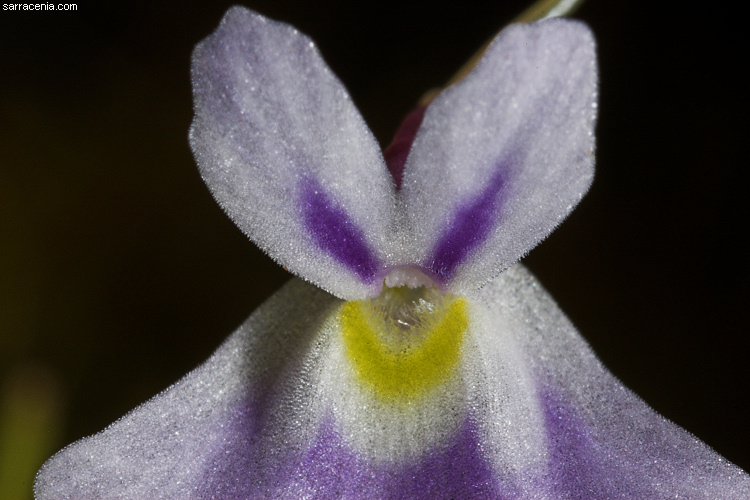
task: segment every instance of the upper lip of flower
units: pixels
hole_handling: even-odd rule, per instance
[[[378,146],[343,87],[322,60],[312,41],[289,26],[270,21],[240,7],[229,10],[216,32],[196,47],[193,57],[195,115],[189,138],[202,175],[218,202],[242,230],[266,252],[292,272],[339,297],[351,300],[378,295],[384,280],[394,269],[417,269],[445,292],[469,294],[518,260],[550,232],[576,205],[592,181],[597,78],[594,42],[588,28],[578,22],[556,19],[504,29],[467,78],[441,92],[430,104],[411,145],[403,171],[402,187],[397,190]]]

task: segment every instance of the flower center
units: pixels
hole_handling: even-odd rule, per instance
[[[434,287],[435,285],[431,279],[421,271],[415,268],[401,267],[392,270],[385,278],[385,286],[390,288],[401,287],[415,288],[422,287],[429,289]]]
[[[446,313],[447,307],[452,301],[452,297],[444,294],[435,288],[399,286],[397,287],[384,287],[379,297],[361,302],[362,310],[366,312],[367,319],[382,341],[388,344],[415,344],[438,323]]]
[[[441,383],[449,378],[458,360],[464,334],[468,326],[465,300],[441,292],[435,287],[405,285],[394,287],[386,286],[377,298],[361,301],[347,302],[342,308],[340,315],[342,330],[347,356],[351,361],[360,381],[371,387],[379,397],[389,400],[408,400]],[[407,282],[415,283],[427,279],[431,285],[432,281],[419,271],[406,270],[410,273],[397,274],[396,278],[400,279],[408,275]]]

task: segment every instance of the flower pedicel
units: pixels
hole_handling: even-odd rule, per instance
[[[202,366],[101,433],[71,445],[48,461],[38,475],[34,493],[39,500],[71,498],[319,498],[750,499],[750,477],[685,431],[662,418],[608,373],[542,287],[517,261],[559,224],[584,195],[592,179],[597,83],[594,42],[588,29],[579,22],[556,19],[508,27],[496,38],[466,78],[438,94],[427,107],[411,115],[384,156],[346,92],[322,60],[312,42],[293,28],[238,7],[227,12],[218,30],[196,48],[193,58],[195,117],[189,137],[203,178],[224,210],[253,241],[297,276],[267,301]]]

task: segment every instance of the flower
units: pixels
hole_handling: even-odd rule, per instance
[[[500,34],[471,73],[407,119],[385,159],[342,86],[320,58],[312,42],[292,28],[240,8],[232,8],[217,31],[195,49],[193,64],[196,115],[189,135],[203,178],[222,207],[244,232],[275,259],[309,283],[294,279],[265,303],[197,370],[96,436],[79,441],[56,455],[41,470],[34,490],[38,498],[614,498],[749,498],[750,478],[686,432],[654,413],[607,372],[541,286],[516,261],[553,230],[580,200],[592,180],[597,81],[593,38],[583,24],[560,19],[509,27]]]

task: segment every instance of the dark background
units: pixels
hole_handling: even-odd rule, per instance
[[[199,364],[242,320],[289,277],[253,246],[226,218],[202,183],[188,147],[187,132],[192,115],[189,63],[192,47],[215,28],[229,3],[174,1],[137,6],[132,3],[79,3],[77,12],[0,12],[0,383],[20,372],[45,374],[30,385],[58,398],[53,448],[98,431]],[[747,89],[738,72],[747,63],[746,44],[732,20],[739,13],[687,11],[681,3],[588,1],[575,16],[589,23],[598,39],[601,85],[596,178],[591,191],[569,219],[525,259],[612,372],[662,414],[686,428],[742,468],[750,469],[748,326],[747,208],[745,175],[748,124]],[[427,89],[442,85],[483,42],[524,8],[525,2],[436,2],[395,6],[385,3],[257,1],[246,5],[310,34],[384,146],[402,117]]]

